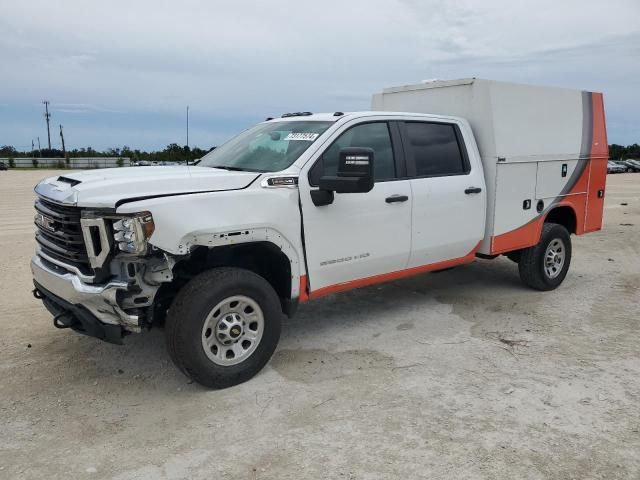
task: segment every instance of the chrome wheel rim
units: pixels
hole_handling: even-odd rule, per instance
[[[554,279],[561,273],[565,262],[566,256],[565,243],[560,239],[553,239],[548,245],[545,253],[544,266],[545,273],[549,279]]]
[[[235,365],[244,361],[253,354],[259,344],[264,332],[264,315],[258,303],[246,296],[237,295],[226,298],[217,304],[209,313],[204,323],[202,331],[202,346],[208,358],[217,365],[226,366]]]

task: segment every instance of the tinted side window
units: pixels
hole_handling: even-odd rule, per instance
[[[409,154],[413,159],[416,170],[416,176],[452,175],[465,173],[467,169],[458,143],[454,126],[449,124],[406,122],[407,142],[409,146]]]
[[[324,175],[335,176],[337,172],[340,149],[348,147],[366,147],[374,149],[374,180],[382,180],[395,178],[396,174],[394,158],[391,140],[387,123],[383,122],[377,122],[358,125],[346,131],[337,138],[313,167],[310,174],[310,181],[312,185],[317,185],[320,177]]]

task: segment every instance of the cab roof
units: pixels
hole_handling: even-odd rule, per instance
[[[325,121],[335,122],[342,119],[350,119],[374,116],[380,116],[391,117],[396,116],[409,117],[418,117],[426,119],[439,119],[462,120],[458,117],[441,115],[410,112],[374,111],[358,111],[356,112],[313,113],[305,112],[300,115],[287,114],[283,117],[272,118],[266,121],[280,122],[297,121]]]

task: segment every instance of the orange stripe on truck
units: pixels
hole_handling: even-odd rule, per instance
[[[590,232],[602,229],[604,202],[604,193],[599,197],[599,191],[604,192],[606,183],[608,155],[609,157],[603,97],[602,93],[592,93],[593,125],[592,143],[590,161],[590,172],[588,192],[587,208],[585,219],[584,232]]]
[[[333,285],[321,288],[303,296],[301,288],[299,300],[301,303],[309,299],[316,299],[331,294],[350,290],[362,287],[412,276],[419,274],[452,267],[470,263],[474,261],[476,252],[480,249],[480,241],[472,251],[462,257],[397,271],[389,273],[377,275]],[[304,279],[305,288],[307,285],[307,276],[301,276],[301,287]]]
[[[307,276],[305,275],[301,275],[300,277],[299,292],[299,302],[302,303],[308,300],[309,299],[308,292],[308,287]]]
[[[542,226],[544,222],[544,217],[539,216],[523,226],[508,232],[492,237],[491,242],[491,254],[493,255],[529,247],[538,243],[541,233]]]

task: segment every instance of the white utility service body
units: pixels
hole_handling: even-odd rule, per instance
[[[54,323],[118,344],[129,332],[138,332],[167,317],[167,343],[172,358],[186,374],[211,387],[229,386],[251,378],[269,359],[279,338],[279,314],[292,315],[298,303],[345,290],[472,262],[478,254],[489,259],[503,253],[518,263],[523,282],[540,290],[555,288],[564,280],[571,256],[569,233],[580,234],[601,228],[606,166],[606,136],[601,94],[508,84],[473,79],[390,88],[372,98],[375,111],[327,114],[299,113],[265,121],[205,156],[198,166],[140,167],[70,173],[45,180],[36,186],[37,251],[32,264],[36,295],[55,316]]]
[[[377,110],[410,111],[459,115],[470,122],[481,154],[488,196],[485,234],[479,253],[490,255],[527,247],[537,243],[541,221],[550,209],[562,205],[570,207],[576,216],[576,233],[580,234],[601,229],[608,151],[602,94],[568,89],[515,84],[473,78],[460,80],[427,82],[420,84],[388,88],[372,97],[372,108]],[[531,199],[531,208],[524,209],[522,203]]]

